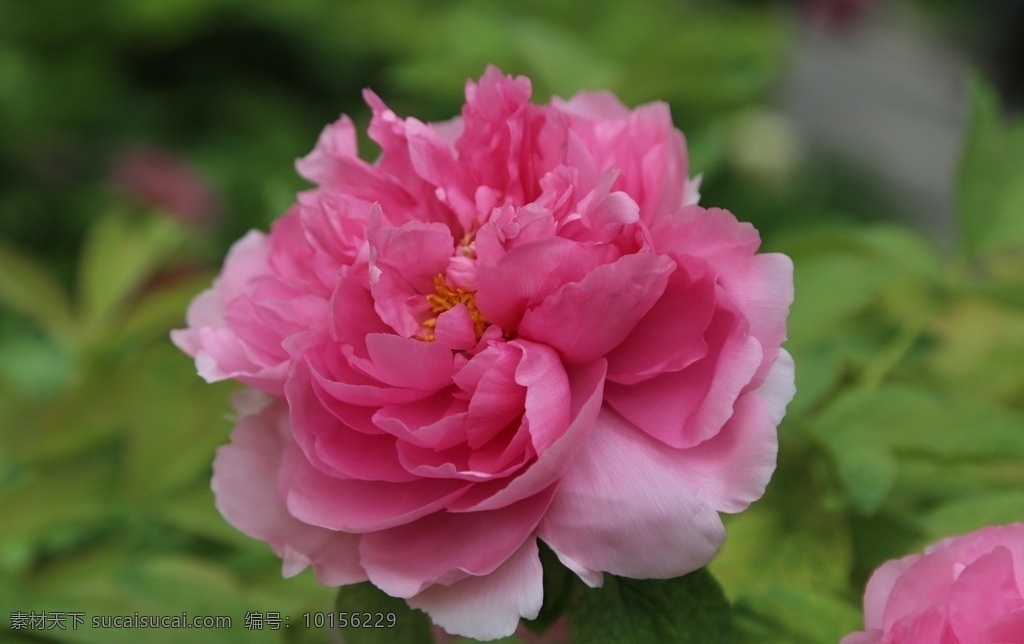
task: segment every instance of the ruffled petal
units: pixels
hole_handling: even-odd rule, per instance
[[[444,508],[446,504],[466,493],[468,483],[459,480],[421,479],[406,483],[396,483],[335,478],[327,475],[311,465],[297,447],[286,450],[278,478],[278,485],[289,513],[302,522],[329,529],[353,533],[371,532],[405,524]]]
[[[686,574],[708,563],[726,537],[716,509],[700,497],[678,462],[680,452],[666,448],[607,408],[600,415],[594,431],[560,483],[550,509],[540,526],[539,536],[557,552],[563,553],[585,569],[635,578],[667,578]]]
[[[670,274],[675,268],[674,262],[666,257],[649,254],[625,255],[613,263],[599,266],[580,281],[563,286],[535,308],[526,312],[519,327],[522,336],[555,348],[568,363],[587,363],[602,357],[622,342],[663,293]]]
[[[538,615],[543,601],[543,572],[535,539],[531,539],[503,564],[488,575],[469,577],[450,585],[434,585],[406,601],[410,606],[425,611],[435,623],[451,633],[485,641],[509,636],[514,632],[521,618],[532,619]]]
[[[433,514],[408,524],[364,535],[360,544],[361,561],[373,583],[390,595],[408,598],[435,584],[449,585],[466,578],[491,574],[517,552],[527,540],[532,538],[537,525],[550,503],[550,490],[504,508],[487,512],[455,513],[442,512]]]
[[[357,536],[328,530],[301,522],[290,514],[278,493],[276,478],[283,456],[291,441],[288,430],[287,407],[281,402],[273,402],[263,410],[242,418],[232,433],[230,444],[219,448],[214,464],[212,485],[218,511],[237,529],[250,536],[267,542],[278,556],[282,557],[284,576],[293,576],[311,564],[319,581],[326,585],[336,586],[364,581],[367,577],[359,561]]]
[[[711,322],[708,337],[709,345],[718,349],[680,372],[666,373],[634,385],[607,384],[606,399],[610,406],[646,432],[673,447],[690,447],[711,438],[732,415],[736,399],[749,385],[762,360],[762,347],[753,337],[737,333],[721,315]]]

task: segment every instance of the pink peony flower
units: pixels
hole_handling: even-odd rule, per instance
[[[846,636],[840,644],[1024,644],[1024,522],[1006,526],[986,527],[967,535],[945,539],[928,547],[923,555],[916,554],[887,562],[875,571],[868,583],[864,598],[865,630]]]
[[[602,571],[641,579],[683,575],[708,563],[725,538],[719,512],[739,512],[761,496],[775,466],[778,424],[794,392],[792,360],[780,347],[792,294],[791,262],[780,254],[757,254],[759,234],[724,211],[696,206],[696,182],[689,180],[684,140],[663,103],[628,109],[609,93],[587,93],[546,105],[530,104],[530,82],[489,68],[478,83],[468,82],[461,118],[435,125],[398,117],[369,91],[364,94],[374,114],[368,131],[383,151],[373,165],[357,158],[355,129],[347,116],[327,127],[297,170],[319,187],[303,194],[267,235],[252,231],[231,249],[219,280],[188,308],[188,328],[172,335],[208,381],[234,378],[266,394],[257,408],[249,404],[215,462],[213,486],[222,515],[245,533],[268,542],[283,559],[286,576],[311,565],[322,584],[341,585],[365,580],[427,612],[437,624],[452,632],[487,640],[513,633],[521,617],[536,617],[543,598],[538,538],[591,587],[602,584]]]

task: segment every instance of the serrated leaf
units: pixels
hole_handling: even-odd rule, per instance
[[[706,569],[700,569],[685,576],[666,580],[636,580],[605,575],[603,588],[585,589],[579,593],[571,609],[570,616],[575,640],[595,644],[629,642],[661,642],[713,644],[731,642],[731,610],[719,585]]]
[[[368,582],[340,587],[335,603],[335,610],[339,613],[354,614],[394,614],[396,618],[394,627],[382,628],[359,626],[349,626],[339,629],[346,644],[389,644],[393,642],[407,642],[411,644],[432,644],[434,640],[429,619],[422,611],[411,609],[402,599],[389,596]]]

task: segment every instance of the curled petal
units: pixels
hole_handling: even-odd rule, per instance
[[[593,433],[561,481],[550,509],[540,525],[539,536],[557,552],[562,553],[584,569],[637,578],[666,578],[686,574],[708,563],[726,537],[724,529],[716,511],[699,494],[676,461],[677,452],[668,450],[607,408],[600,415]]]
[[[367,580],[366,574],[359,562],[358,537],[324,529],[301,522],[289,513],[277,490],[276,478],[283,456],[290,443],[286,405],[273,401],[269,406],[254,414],[242,418],[232,433],[231,443],[219,449],[215,462],[212,485],[218,510],[234,526],[247,535],[267,542],[282,559],[285,576],[293,576],[309,565],[313,566],[318,579],[326,585],[343,585]]]
[[[449,585],[436,584],[407,600],[410,606],[426,611],[434,622],[449,632],[481,640],[490,640],[508,636],[514,632],[521,618],[532,619],[538,616],[543,600],[543,573],[535,538],[523,544],[517,552],[493,572],[484,576],[469,577]]]
[[[479,577],[491,574],[517,552],[527,540],[533,541],[534,532],[551,499],[551,492],[547,491],[507,507],[492,511],[454,514],[443,512],[431,515],[405,525],[365,535],[360,544],[360,555],[373,583],[392,596],[412,598],[433,584],[449,585],[470,577]]]

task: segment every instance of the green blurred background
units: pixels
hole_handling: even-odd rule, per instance
[[[249,228],[266,228],[304,187],[292,163],[311,149],[321,128],[343,112],[366,124],[361,88],[372,87],[398,114],[442,120],[458,113],[466,78],[479,76],[488,62],[532,78],[537,102],[587,89],[610,88],[628,104],[665,100],[689,142],[692,172],[703,172],[702,203],[728,208],[761,229],[767,249],[788,252],[795,259],[797,290],[788,345],[797,360],[799,392],[783,428],[779,469],[764,501],[729,521],[730,540],[711,568],[731,601],[736,642],[831,642],[860,625],[860,593],[873,567],[940,537],[1024,516],[1024,133],[1008,114],[1022,99],[1021,2],[722,1],[683,0],[527,2],[395,0],[244,2],[236,0],[3,0],[0,4],[0,616],[0,640],[18,642],[180,642],[176,631],[11,629],[13,611],[83,611],[86,615],[175,614],[234,616],[231,631],[188,631],[190,642],[323,642],[334,634],[300,628],[302,612],[327,609],[334,593],[317,585],[308,572],[285,581],[269,548],[234,531],[214,510],[208,479],[215,448],[227,441],[230,384],[207,386],[168,341],[192,296],[208,285],[229,245]],[[291,616],[291,629],[244,629],[243,616],[251,610]]]

